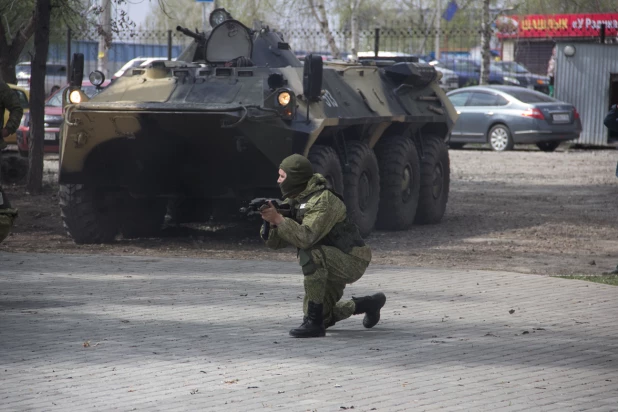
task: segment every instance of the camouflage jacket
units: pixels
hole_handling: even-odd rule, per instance
[[[5,128],[9,131],[9,135],[15,133],[20,123],[23,114],[23,110],[16,94],[6,83],[0,81],[0,129]],[[8,110],[10,114],[6,125],[3,124],[4,120],[4,114],[5,110]]]
[[[286,199],[284,203],[290,204],[291,208],[298,211],[302,224],[291,218],[286,217],[280,225],[270,228],[266,242],[267,246],[273,249],[279,249],[292,245],[302,250],[307,249],[319,244],[326,237],[336,224],[346,220],[347,214],[345,204],[334,194],[325,188],[326,180],[321,174],[315,174],[308,183],[307,188],[294,199]],[[353,247],[349,254],[367,262],[371,261],[371,249],[365,245]]]

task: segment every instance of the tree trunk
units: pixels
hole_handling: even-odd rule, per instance
[[[313,14],[316,20],[319,24],[322,32],[325,36],[330,49],[332,54],[333,59],[339,59],[341,54],[334,37],[330,31],[329,24],[324,4],[324,0],[308,0]]]
[[[490,15],[489,17],[490,0],[483,0],[483,8],[481,28],[481,55],[482,59],[480,77],[479,85],[485,85],[489,83],[490,61],[491,49],[490,51],[491,32]]]
[[[351,58],[354,62],[358,60],[359,34],[359,18],[358,16],[360,7],[362,3],[362,0],[354,0],[352,5],[351,14],[351,36],[352,40],[351,47]]]
[[[15,67],[22,52],[27,42],[34,32],[35,26],[34,15],[16,31],[10,42],[6,37],[7,31],[3,23],[3,18],[0,18],[0,77],[4,82],[9,83],[16,84],[16,78]]]
[[[35,52],[31,72],[30,107],[29,169],[27,179],[27,190],[31,193],[36,194],[41,193],[42,189],[43,165],[44,123],[44,108],[45,94],[44,85],[49,45],[51,5],[51,0],[37,0],[34,19],[36,20],[36,25],[34,42]]]
[[[102,10],[100,18],[98,56],[98,70],[102,72],[106,78],[111,78],[108,74],[108,53],[111,46],[112,39],[111,22],[111,7],[112,3],[111,0],[103,0],[101,4]]]

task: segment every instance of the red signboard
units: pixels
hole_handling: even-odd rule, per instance
[[[598,13],[594,14],[575,14],[508,16],[501,16],[496,19],[496,23],[497,36],[500,38],[543,38],[566,37],[598,37],[600,34],[601,25],[605,23],[605,35],[608,37],[618,36],[618,13]]]

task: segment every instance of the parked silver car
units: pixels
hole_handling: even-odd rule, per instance
[[[494,151],[503,151],[512,149],[515,144],[536,144],[542,151],[553,152],[561,142],[578,138],[582,130],[582,126],[579,114],[573,105],[555,99],[536,91],[514,86],[492,85],[494,86],[474,86],[462,88],[446,93],[460,115],[451,133],[449,146],[453,148],[461,147],[466,143],[489,143]]]
[[[47,63],[46,68],[46,74],[44,83],[45,95],[47,96],[51,94],[67,83],[67,67],[65,64],[51,63]],[[16,69],[17,85],[30,90],[31,67],[30,62],[21,62],[16,65]]]

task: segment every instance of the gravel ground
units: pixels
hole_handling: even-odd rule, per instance
[[[618,263],[618,207],[618,179],[615,175],[617,150],[560,150],[551,154],[524,148],[502,154],[475,148],[451,151],[451,192],[445,217],[440,224],[414,227],[403,232],[375,232],[367,239],[374,252],[374,263],[404,266],[499,270],[546,275],[599,275],[615,268]],[[249,259],[294,260],[296,253],[292,250],[275,252],[265,249],[257,235],[258,223],[242,223],[226,229],[196,228],[166,229],[159,239],[120,240],[108,245],[75,245],[62,229],[54,180],[58,161],[51,156],[46,163],[46,177],[49,181],[44,194],[32,196],[21,186],[6,187],[7,192],[21,212],[13,234],[0,245],[1,251],[162,256],[176,256]]]

